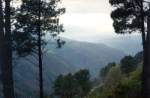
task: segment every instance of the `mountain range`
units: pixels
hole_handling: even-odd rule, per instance
[[[54,81],[56,77],[60,74],[65,74],[70,72],[74,72],[81,69],[89,69],[91,73],[91,76],[94,77],[98,75],[100,69],[108,63],[111,62],[118,62],[125,54],[124,52],[107,46],[103,44],[96,44],[92,43],[75,41],[71,40],[67,40],[65,45],[61,48],[56,48],[56,44],[57,43],[53,42],[48,43],[47,47],[48,51],[43,55],[43,65],[44,75],[43,73],[44,79],[44,86],[45,94],[49,94],[52,90],[53,81]],[[39,89],[38,86],[38,64],[36,58],[32,56],[29,56],[25,58],[19,58],[15,60],[14,61],[14,76],[15,86],[16,96],[22,97],[23,98],[27,96],[32,96],[33,98],[38,96]]]

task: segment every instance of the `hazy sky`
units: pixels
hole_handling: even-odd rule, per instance
[[[66,31],[65,32],[63,35],[64,36],[72,39],[81,40],[94,40],[95,36],[100,38],[105,36],[106,37],[110,35],[114,35],[115,34],[112,26],[112,21],[110,17],[111,8],[109,4],[109,0],[62,0],[62,4],[66,9],[66,13],[61,17],[61,21],[64,25]]]

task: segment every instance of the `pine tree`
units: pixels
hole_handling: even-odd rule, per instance
[[[45,97],[43,95],[44,92],[43,89],[43,68],[42,55],[42,49],[41,36],[42,32],[41,34],[41,10],[42,12],[41,5],[41,0],[39,0],[38,3],[39,3],[38,6],[38,13],[39,11],[38,16],[38,25],[37,30],[38,28],[37,32],[38,30],[38,54],[39,60],[38,58],[39,64],[39,80],[40,94],[40,98],[41,98]]]
[[[31,54],[36,55],[38,56],[39,72],[39,80],[40,94],[40,98],[43,98],[44,93],[43,89],[43,70],[42,57],[43,55],[42,50],[46,43],[44,36],[48,36],[48,32],[52,37],[57,37],[57,36],[59,33],[64,31],[62,25],[59,25],[59,16],[65,12],[65,9],[63,8],[58,8],[57,6],[60,1],[61,0],[52,0],[48,1],[36,0],[22,0],[22,4],[20,8],[20,9],[17,10],[16,18],[16,22],[14,23],[15,27],[14,31],[13,32],[14,37],[15,49],[19,55],[24,56],[28,55],[26,54]],[[60,41],[60,39],[57,39],[57,42],[59,47],[61,47],[61,43],[62,44],[64,43]],[[58,41],[59,40],[59,43]]]
[[[124,34],[125,33],[132,33],[137,32],[141,33],[142,37],[143,51],[143,74],[142,78],[143,94],[142,92],[143,98],[150,98],[150,47],[149,49],[150,44],[147,44],[150,42],[149,38],[150,39],[149,33],[150,31],[147,31],[149,27],[149,25],[147,29],[147,26],[144,24],[147,24],[147,18],[149,18],[148,13],[149,7],[150,6],[145,3],[148,3],[142,0],[109,0],[110,4],[114,7],[114,9],[111,14],[111,16],[114,21],[113,25],[115,29],[115,32],[118,33]]]

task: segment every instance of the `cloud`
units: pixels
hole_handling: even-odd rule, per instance
[[[64,7],[66,7],[68,13],[89,13],[93,12],[96,13],[94,12],[106,13],[110,13],[110,6],[108,0],[62,0],[62,5],[63,3]]]
[[[72,26],[77,26],[81,28],[87,29],[92,31],[92,30],[94,31],[95,30],[99,32],[111,32],[113,31],[112,22],[112,21],[109,15],[108,14],[98,13],[89,13],[83,14],[79,13],[75,13],[73,14],[68,14],[64,15],[61,19],[61,22],[65,24],[63,25],[66,25],[66,27],[71,25]]]
[[[61,35],[61,36],[77,40],[81,39],[86,40],[86,41],[90,39],[90,37],[95,36],[101,36],[114,35],[114,31],[112,25],[112,21],[110,17],[111,8],[109,4],[108,0],[62,0],[62,5],[66,8],[67,12],[61,17],[61,21],[64,25],[65,29],[66,30],[64,34]]]
[[[65,33],[62,34],[62,36],[73,39],[82,39],[80,38],[86,39],[86,38],[88,39],[93,36],[101,36],[114,35],[114,31],[112,25],[112,20],[111,20],[109,15],[108,14],[96,13],[85,13],[87,14],[76,13],[72,14],[74,13],[70,14],[68,14],[64,15],[61,19],[61,21],[64,25],[65,29]]]

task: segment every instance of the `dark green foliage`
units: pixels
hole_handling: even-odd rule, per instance
[[[72,98],[79,97],[83,97],[87,95],[91,89],[90,75],[88,70],[80,70],[80,71],[74,74],[75,75],[70,74],[70,73],[64,76],[62,75],[58,76],[54,83],[54,93],[55,95],[60,97],[63,98]]]
[[[78,92],[79,96],[83,97],[88,94],[88,93],[91,89],[90,75],[89,71],[87,70],[80,70],[79,72],[75,73],[74,78],[75,76],[75,79],[77,82],[80,92]]]
[[[38,15],[38,0],[22,0],[22,4],[21,7],[16,10],[15,19],[14,24],[13,22],[14,27],[13,34],[13,42],[14,50],[17,50],[17,53],[22,56],[25,56],[30,53],[36,53],[37,49],[38,41],[38,22],[39,24]],[[49,1],[41,1],[41,22],[40,20],[41,31],[42,45],[45,45],[46,43],[46,42],[43,37],[44,37],[45,34],[46,36],[51,35],[52,37],[56,37],[59,33],[64,32],[63,27],[63,25],[59,24],[59,16],[65,12],[65,9],[63,8],[58,8],[57,6],[60,1],[61,0],[51,0]],[[59,45],[60,44],[63,42],[59,41]]]
[[[141,86],[142,81],[141,83],[142,70],[142,66],[138,66],[136,70],[132,72],[128,78],[124,78],[120,83],[121,84],[118,84],[117,88],[116,86],[115,94],[117,97],[115,98],[142,98],[141,95],[141,90],[142,84]]]
[[[128,73],[128,75],[124,75],[121,69],[121,64],[117,65],[115,63],[115,66],[109,67],[107,67],[114,64],[112,63],[105,67],[110,69],[107,71],[103,79],[104,79],[102,83],[93,88],[92,92],[90,92],[87,96],[87,98],[142,98],[141,96],[142,80],[141,82],[142,71],[142,67],[141,63],[143,61],[139,62],[139,59],[137,60],[137,54],[138,55],[142,54],[141,53],[137,53],[135,57],[127,56],[122,59],[123,63],[125,61],[125,62],[135,65],[134,70],[131,70],[129,66],[129,68],[125,66],[126,71],[131,73]],[[142,58],[140,56],[138,56],[138,59],[139,57]],[[137,63],[138,60],[139,63]],[[124,58],[125,60],[123,60]],[[102,70],[104,70],[103,68]]]
[[[63,8],[59,8],[58,6],[58,2],[59,4],[60,0],[21,0],[22,2],[21,6],[15,10],[13,25],[13,48],[16,52],[18,55],[23,57],[29,55],[29,54],[38,59],[39,69],[39,80],[40,94],[40,98],[43,98],[43,74],[42,57],[44,52],[45,46],[47,43],[46,41],[48,37],[47,36],[50,35],[50,38],[60,39],[56,36],[62,32],[64,32],[63,27],[60,23],[59,25],[59,16],[63,14],[65,11],[65,9]],[[59,46],[60,46],[64,43],[61,41],[58,42]],[[34,56],[38,56],[38,58],[36,57]],[[45,38],[46,35],[47,38]]]
[[[77,83],[72,74],[69,74],[65,76],[59,75],[61,76],[57,76],[59,77],[55,80],[54,85],[54,93],[56,96],[60,96],[62,98],[71,98],[76,95],[78,90],[77,89]]]
[[[115,8],[114,13],[117,13],[113,15],[112,14],[112,17],[114,21],[114,27],[116,32],[119,33],[128,33],[138,31],[141,33],[142,33],[142,37],[143,53],[143,86],[143,97],[146,98],[150,98],[150,88],[149,83],[150,83],[149,79],[150,73],[149,69],[150,61],[150,42],[150,24],[149,18],[150,18],[149,14],[150,8],[149,1],[145,0],[126,0],[123,2],[122,0],[110,0],[111,5],[116,7]],[[119,15],[117,11],[119,9],[125,9],[118,12],[121,13],[123,12],[124,14],[128,12],[125,12],[131,10],[133,11],[132,13],[128,13],[128,16],[119,18],[118,17],[117,15]],[[125,6],[127,5],[132,5],[130,6]],[[111,13],[113,14],[113,12]],[[120,24],[120,28],[119,26]],[[121,4],[120,2],[121,1]]]
[[[62,91],[63,88],[63,84],[62,86],[63,82],[63,76],[61,75],[59,76],[58,76],[54,83],[54,90],[55,94],[54,92],[55,95],[63,96],[63,89]]]
[[[107,74],[112,67],[116,66],[116,64],[117,63],[113,62],[111,63],[110,63],[106,66],[101,69],[100,72],[100,77],[102,78],[106,77]]]
[[[141,22],[142,24],[141,17],[141,0],[109,0],[110,3],[115,9],[112,11],[111,16],[114,21],[113,25],[116,33],[131,33],[136,31],[141,32],[140,29],[141,31]]]
[[[120,67],[123,73],[128,74],[136,69],[137,66],[135,60],[132,56],[126,56],[121,60],[120,64],[121,62],[121,66]]]
[[[140,98],[141,94],[140,96],[141,92],[140,94],[141,90],[141,82],[138,80],[124,80],[126,81],[122,81],[122,83],[121,83],[116,87],[115,96],[118,96],[115,98]]]
[[[143,52],[138,52],[140,53],[137,53],[134,57],[136,64],[138,64],[142,62],[143,58]]]
[[[107,82],[107,84],[108,82],[110,87],[107,87],[107,85],[105,83],[98,88],[96,89],[87,96],[87,98],[142,98],[141,95],[141,78],[138,77],[141,77],[142,70],[141,67],[138,67],[137,70],[134,71],[132,75],[131,73],[128,78],[124,76],[123,75],[121,80],[117,80],[118,78],[111,77],[116,81],[118,81],[118,83],[114,84],[110,81]],[[111,87],[113,87],[113,89],[109,88]]]
[[[143,53],[143,75],[142,91],[143,95],[142,93],[143,98],[150,98],[150,79],[149,67],[150,63],[150,44],[150,27],[149,22],[150,24],[149,18],[150,18],[149,14],[150,8],[149,1],[141,0],[109,0],[110,4],[115,8],[111,15],[112,18],[114,22],[113,25],[116,33],[132,33],[137,32],[141,33],[142,37]]]

